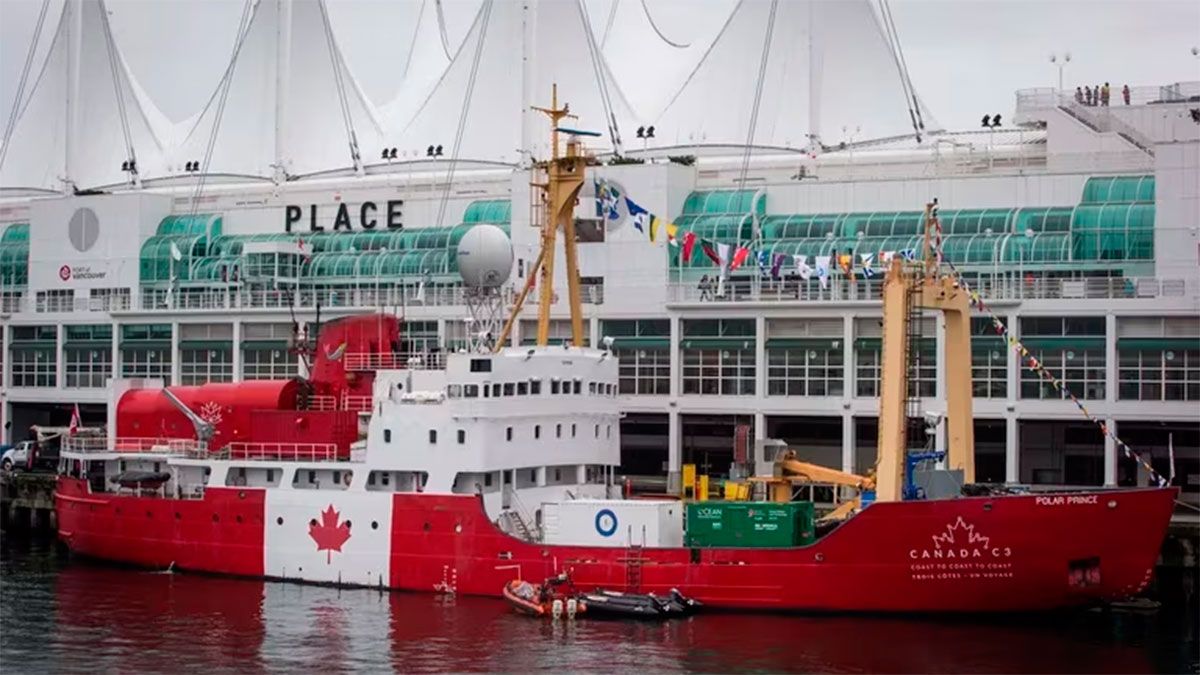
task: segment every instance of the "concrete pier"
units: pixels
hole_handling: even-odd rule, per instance
[[[45,473],[11,472],[1,472],[0,477],[0,527],[7,531],[52,531],[56,529],[56,520],[53,497],[55,485],[55,475]]]

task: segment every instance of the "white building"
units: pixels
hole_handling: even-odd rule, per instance
[[[370,311],[403,313],[406,350],[457,349],[468,341],[453,245],[473,223],[508,227],[517,252],[512,284],[522,284],[539,240],[531,219],[528,156],[545,157],[549,129],[528,104],[547,104],[551,83],[580,116],[579,126],[603,132],[592,147],[604,162],[593,171],[647,209],[704,238],[790,256],[895,252],[914,245],[926,201],[940,200],[946,254],[1007,324],[1096,416],[1165,475],[1173,445],[1178,477],[1193,499],[1200,488],[1200,126],[1194,119],[1200,82],[1133,88],[1131,105],[1085,106],[1050,89],[1018,92],[1016,119],[997,129],[939,132],[927,110],[918,140],[898,76],[872,87],[838,86],[896,71],[890,46],[867,3],[742,3],[710,43],[657,54],[652,39],[640,56],[619,45],[648,30],[643,13],[615,12],[613,40],[588,40],[591,27],[572,2],[486,2],[452,59],[441,53],[436,27],[420,32],[397,99],[377,108],[360,93],[316,2],[257,2],[245,25],[240,49],[207,107],[179,126],[166,121],[110,48],[102,5],[71,0],[0,162],[0,273],[3,441],[20,440],[31,423],[66,423],[73,402],[101,420],[108,377],[162,377],[179,384],[290,376],[298,372],[286,349],[292,322]],[[598,221],[587,194],[578,208],[581,264],[591,345],[611,335],[620,357],[622,468],[637,476],[676,472],[687,461],[716,476],[728,471],[737,424],[759,437],[784,438],[812,461],[861,472],[874,460],[879,341],[878,281],[833,274],[829,286],[745,263],[712,294],[699,280],[717,271],[699,251],[687,265],[661,237],[653,243],[628,220]],[[1147,478],[1063,395],[1023,367],[981,315],[973,349],[978,480],[1132,485]],[[940,326],[927,324],[915,386],[925,409],[938,410],[944,379]],[[830,29],[861,29],[852,54]],[[532,341],[532,315],[517,326],[515,344]],[[565,304],[558,302],[556,338],[569,335]],[[673,63],[647,76],[639,58]],[[619,135],[626,161],[610,161]],[[635,138],[634,128],[651,126],[653,138]]]

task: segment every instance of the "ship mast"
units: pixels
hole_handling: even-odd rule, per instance
[[[939,311],[945,316],[946,333],[945,346],[947,450],[947,468],[962,470],[964,483],[974,483],[974,446],[971,381],[970,304],[967,291],[950,276],[940,274],[940,227],[936,203],[926,204],[922,258],[917,264],[907,264],[900,256],[893,259],[886,273],[883,289],[883,329],[877,465],[876,466],[877,501],[898,501],[902,496],[907,448],[907,409],[910,362],[915,350],[912,327],[915,312],[924,309]]]
[[[583,346],[584,336],[574,218],[574,208],[584,181],[588,158],[578,136],[594,134],[558,127],[562,118],[577,118],[569,112],[569,104],[558,108],[557,87],[553,86],[551,108],[535,107],[531,108],[547,115],[551,122],[551,158],[547,161],[534,163],[534,171],[546,173],[544,182],[534,181],[531,185],[541,191],[544,211],[541,227],[541,249],[494,348],[498,352],[508,340],[513,326],[529,293],[540,276],[537,346],[547,346],[549,338],[550,313],[555,297],[553,286],[556,239],[560,228],[563,234],[573,346]],[[559,132],[567,134],[566,153],[560,156]]]

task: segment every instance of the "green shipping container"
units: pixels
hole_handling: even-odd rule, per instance
[[[687,505],[686,544],[690,547],[787,547],[807,545],[815,540],[813,503],[809,502],[731,502],[709,501],[691,503]]]

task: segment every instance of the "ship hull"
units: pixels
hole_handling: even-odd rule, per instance
[[[515,577],[539,580],[568,570],[579,588],[633,589],[664,594],[673,587],[711,607],[760,610],[863,612],[992,612],[1060,609],[1127,597],[1148,585],[1173,510],[1174,489],[1128,489],[874,504],[812,545],[796,548],[640,549],[530,544],[496,529],[476,496],[215,488],[194,500],[90,494],[85,481],[62,477],[56,495],[60,537],[75,553],[135,565],[308,582],[501,597],[504,584]]]

